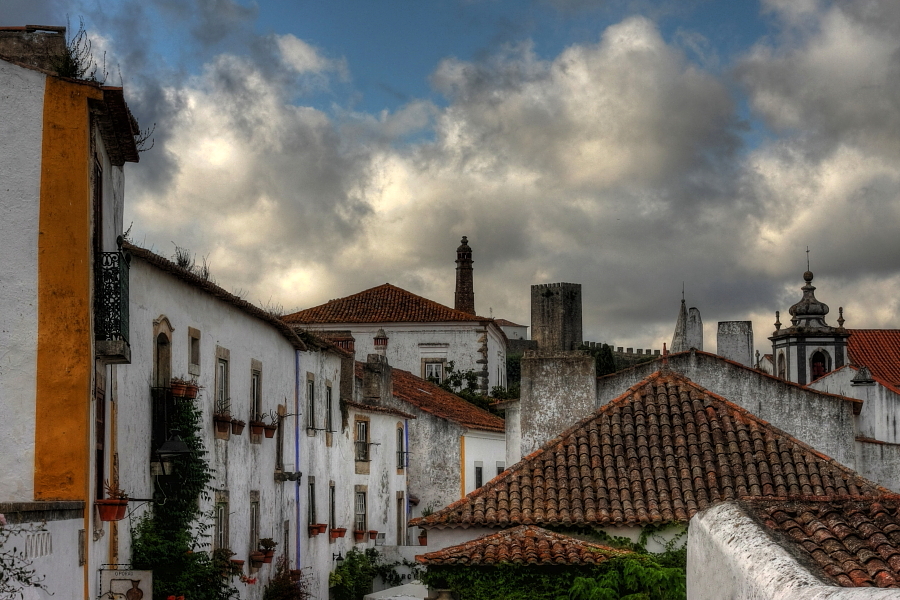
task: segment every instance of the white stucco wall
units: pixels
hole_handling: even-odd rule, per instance
[[[497,476],[497,462],[502,463],[505,470],[506,464],[506,446],[505,435],[501,433],[473,430],[469,429],[463,437],[463,444],[462,453],[464,457],[464,495],[475,490],[475,466],[480,463],[482,470],[482,486]]]
[[[692,600],[843,600],[883,600],[898,598],[898,590],[865,588],[844,588],[826,584],[801,565],[783,548],[777,544],[735,503],[730,502],[717,505],[699,513],[691,520],[687,562],[687,599]]]
[[[4,416],[0,423],[0,456],[16,458],[4,462],[0,474],[0,502],[33,500],[34,434],[37,333],[37,254],[40,180],[45,75],[0,60],[0,141],[0,254],[4,258],[0,263],[0,403],[4,408]]]
[[[6,550],[10,550],[14,547],[26,554],[32,562],[31,566],[37,577],[43,578],[41,582],[43,588],[27,588],[23,590],[24,600],[48,600],[75,599],[83,597],[83,567],[79,567],[77,542],[78,531],[84,527],[84,520],[79,519],[53,520],[43,524],[44,532],[26,533],[8,538]],[[30,524],[22,524],[17,526],[25,527]]]
[[[423,377],[422,358],[454,360],[456,371],[481,371],[482,366],[476,362],[483,356],[478,352],[482,345],[480,340],[484,328],[476,323],[445,323],[354,324],[333,324],[304,326],[312,331],[321,330],[333,330],[350,331],[355,339],[356,356],[363,357],[376,352],[373,339],[381,327],[389,338],[385,354],[391,367],[408,371],[419,377]],[[498,385],[498,367],[505,381],[505,343],[497,326],[487,326],[489,392],[493,386]]]
[[[245,561],[250,550],[250,490],[260,491],[260,537],[271,537],[278,542],[277,556],[284,552],[283,523],[289,520],[295,532],[294,482],[279,483],[274,480],[277,437],[252,443],[249,425],[240,436],[214,440],[213,412],[215,392],[216,346],[229,349],[231,416],[249,421],[251,360],[262,362],[262,408],[266,412],[286,403],[289,413],[295,410],[295,351],[286,339],[272,326],[136,258],[131,265],[130,295],[132,364],[118,367],[118,450],[120,485],[134,498],[149,498],[153,496],[154,478],[150,473],[151,410],[150,393],[153,377],[154,321],[165,315],[172,327],[172,376],[182,376],[188,373],[189,351],[188,326],[200,330],[200,370],[198,381],[204,388],[196,401],[203,407],[204,443],[215,475],[210,484],[214,489],[228,491],[230,548]],[[130,539],[126,527],[120,527],[120,558],[127,561],[130,556]],[[264,585],[238,585],[243,599],[261,598]],[[292,463],[293,429],[286,427],[284,443],[284,463]],[[274,565],[265,565],[260,570],[261,584],[265,584]],[[210,511],[213,499],[201,501],[201,511]],[[293,541],[290,556],[296,560]],[[137,508],[135,516],[148,507]],[[293,464],[286,464],[286,470],[293,470]]]
[[[808,387],[826,392],[843,395],[863,400],[863,405],[857,419],[857,435],[893,444],[900,443],[900,395],[877,383],[869,385],[854,385],[851,380],[859,373],[854,369],[846,367],[830,373],[814,382],[810,383]]]

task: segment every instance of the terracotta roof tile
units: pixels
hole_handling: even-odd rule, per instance
[[[416,417],[407,413],[393,408],[381,406],[363,404],[350,401],[344,401],[347,406],[354,409],[364,411],[380,413],[393,415],[408,419],[415,419]]]
[[[797,554],[818,567],[838,585],[846,587],[867,587],[900,588],[900,495],[886,495],[867,499],[798,499],[760,500],[744,503],[746,509],[766,525],[782,542],[794,547]]]
[[[868,368],[875,380],[895,392],[900,394],[900,330],[894,329],[851,329],[848,341],[848,349],[851,360],[856,366],[864,366]]]
[[[505,319],[499,318],[495,318],[494,321],[497,325],[501,326],[516,327],[525,327],[525,325],[518,324]]]
[[[505,432],[505,424],[503,419],[478,407],[426,380],[420,378],[407,371],[392,368],[392,387],[394,396],[428,413],[454,422],[465,427],[484,431]],[[356,361],[356,378],[362,378],[364,363]]]
[[[590,565],[602,563],[612,558],[634,554],[630,551],[616,549],[596,543],[584,541],[534,526],[522,525],[457,545],[415,557],[418,562],[428,565],[492,565],[503,563],[545,565]]]
[[[389,284],[385,284],[355,294],[285,316],[284,320],[289,323],[306,324],[375,323],[406,322],[487,321],[491,320],[456,310]]]
[[[516,524],[561,525],[629,525],[673,521],[686,522],[698,511],[720,501],[751,497],[772,497],[792,495],[862,495],[888,492],[880,487],[729,401],[700,387],[682,375],[664,371],[653,374],[468,496],[425,518],[414,519],[410,524],[428,527],[508,526]]]

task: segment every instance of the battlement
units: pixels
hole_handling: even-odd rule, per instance
[[[532,340],[536,341],[539,351],[548,353],[578,349],[582,341],[582,311],[581,284],[560,282],[556,283],[536,284],[531,286],[531,332]]]

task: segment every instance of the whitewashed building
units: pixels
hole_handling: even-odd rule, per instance
[[[81,598],[98,597],[97,572],[112,557],[109,541],[112,528],[99,520],[93,503],[104,495],[103,480],[114,476],[109,415],[113,407],[111,392],[117,363],[129,362],[127,318],[119,311],[128,276],[115,240],[121,235],[125,162],[138,162],[137,127],[119,88],[54,75],[54,59],[65,51],[65,27],[0,27],[0,187],[2,191],[0,291],[0,403],[4,410],[0,425],[0,511],[10,523],[46,523],[45,530],[11,542],[25,551],[39,575],[45,575],[46,592],[30,588],[27,597]]]

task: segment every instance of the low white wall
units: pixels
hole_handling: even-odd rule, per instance
[[[884,600],[899,598],[897,589],[845,588],[826,584],[801,565],[783,548],[777,544],[734,502],[717,505],[695,515],[690,524],[687,563],[687,599],[692,600]]]
[[[497,476],[497,462],[502,463],[505,470],[506,464],[506,446],[505,435],[501,433],[487,432],[469,429],[463,437],[465,462],[464,469],[464,481],[465,495],[475,490],[475,467],[477,462],[482,464],[482,486]]]

